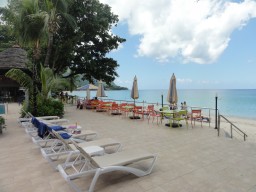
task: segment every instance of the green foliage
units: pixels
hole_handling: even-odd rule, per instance
[[[21,86],[26,88],[27,89],[32,90],[32,86],[33,86],[32,82],[32,78],[27,74],[23,71],[19,69],[17,69],[13,68],[15,69],[10,69],[5,75],[5,76],[10,78],[14,80],[20,84]]]
[[[41,92],[40,90],[41,96],[45,99],[47,99],[48,98],[51,91],[57,89],[62,90],[69,86],[69,81],[66,79],[62,78],[57,75],[54,75],[52,69],[46,67],[46,68],[41,65],[40,75],[41,87]]]
[[[4,8],[2,17],[6,24],[11,26],[14,32],[23,44],[34,51],[31,60],[34,59],[33,64],[43,63],[53,69],[55,74],[61,74],[69,68],[71,72],[67,77],[72,77],[78,74],[82,75],[83,79],[87,79],[91,82],[95,79],[104,81],[109,84],[118,76],[116,69],[120,65],[113,59],[106,56],[112,50],[117,48],[125,39],[111,33],[113,27],[117,25],[118,17],[111,12],[111,8],[107,5],[100,3],[99,0],[13,0],[9,0],[7,8]],[[33,75],[37,72],[33,70]],[[34,81],[38,77],[34,77]]]
[[[2,134],[2,130],[4,127],[5,123],[5,119],[1,116],[0,117],[0,134]]]
[[[108,84],[104,83],[104,88],[107,90],[128,90],[128,88],[126,87],[122,87],[117,85],[113,82],[112,82]],[[87,80],[82,80],[82,79],[81,75],[78,75],[77,77],[76,84],[77,82],[77,87],[81,87],[82,86],[91,83]],[[92,83],[97,86],[98,86],[98,82],[97,80],[93,80],[93,82]]]
[[[64,106],[62,102],[58,100],[50,99],[38,99],[38,116],[53,116],[51,115],[63,117],[64,113]]]
[[[68,69],[70,69],[70,73],[63,77],[68,78],[69,90],[73,90],[75,86],[76,75],[82,75],[82,80],[87,79],[90,83],[95,79],[104,81],[109,85],[118,75],[116,70],[119,65],[114,59],[107,57],[108,53],[119,46],[125,39],[111,33],[113,27],[117,25],[118,20],[118,16],[113,14],[109,6],[101,3],[97,0],[9,0],[6,8],[0,9],[0,17],[11,30],[16,37],[30,52],[29,56],[32,64],[32,70],[33,94],[30,93],[29,99],[33,99],[34,110],[36,106],[35,98],[37,98],[37,91],[42,91],[42,94],[46,99],[50,90],[54,90],[63,89],[63,83],[57,83],[62,85],[62,88],[57,88],[50,83],[53,82],[45,77],[38,77],[37,75],[40,74],[39,63],[44,63],[47,67],[49,62],[49,67],[53,70],[53,74],[61,75]],[[10,43],[13,38],[6,36],[4,31],[5,42]],[[113,89],[123,89],[117,86]],[[44,82],[39,82],[39,78]],[[3,45],[1,42],[0,47]]]
[[[59,29],[59,24],[62,19],[66,22],[74,29],[76,25],[76,21],[75,20],[72,16],[67,13],[69,2],[71,0],[44,0],[42,4],[41,9],[44,10],[47,14],[46,20],[48,36],[48,41],[47,50],[44,63],[44,66],[49,67],[50,57],[52,53],[52,50],[54,37],[57,33]]]
[[[5,124],[5,120],[1,115],[0,118],[0,126]]]
[[[8,48],[12,47],[15,43],[15,38],[12,34],[11,31],[11,27],[7,25],[0,25],[0,52]]]
[[[44,68],[41,64],[40,74],[39,79],[40,77],[40,85],[38,88],[38,92],[39,92],[37,101],[38,105],[41,103],[48,102],[51,91],[58,90],[63,90],[69,83],[67,79],[65,79],[61,78],[56,75],[55,76],[50,68]],[[33,104],[33,100],[32,87],[33,89],[32,78],[27,74],[19,69],[11,69],[4,75],[16,81],[22,86],[29,90],[29,96],[30,100],[27,104],[27,102],[24,103],[24,110],[29,109],[29,111],[33,111],[32,102]],[[52,109],[47,109],[48,112],[54,109],[50,108]],[[61,112],[57,112],[63,115],[62,113],[63,111]],[[60,108],[57,104],[57,108],[59,109]],[[43,106],[40,108],[42,109],[45,107]],[[46,108],[49,106],[45,106]],[[54,104],[49,104],[52,105]]]
[[[68,13],[76,18],[77,26],[75,30],[66,22],[60,22],[60,28],[57,35],[55,36],[53,50],[54,56],[51,60],[52,62],[50,66],[56,70],[54,71],[60,71],[68,67],[73,72],[67,77],[82,73],[83,79],[88,79],[91,83],[95,79],[101,80],[107,83],[112,82],[118,74],[116,72],[118,65],[114,59],[106,57],[111,50],[118,48],[119,44],[125,41],[125,39],[118,37],[110,32],[112,27],[116,25],[118,21],[118,17],[112,13],[110,7],[101,3],[97,0],[74,0],[72,4],[70,5]]]

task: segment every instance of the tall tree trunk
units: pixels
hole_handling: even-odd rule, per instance
[[[36,100],[37,96],[37,91],[36,87],[37,85],[36,80],[36,76],[37,72],[35,71],[37,71],[36,67],[37,63],[36,65],[36,61],[34,58],[33,67],[33,74],[32,78],[33,80],[33,101],[32,99],[33,107],[33,115],[36,116],[37,116],[37,98]]]
[[[36,116],[37,116],[37,111],[38,113],[37,106],[37,68],[38,62],[40,58],[41,53],[40,52],[39,41],[38,39],[35,43],[34,51],[34,55],[32,56],[34,56],[33,69],[33,98],[32,103],[33,101],[33,115]]]
[[[53,33],[51,32],[49,32],[49,36],[48,40],[47,51],[44,64],[44,67],[49,67],[50,56],[51,56],[53,44]]]

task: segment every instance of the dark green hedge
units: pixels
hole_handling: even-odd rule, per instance
[[[62,102],[58,100],[49,99],[42,101],[38,101],[38,112],[37,116],[58,116],[63,117],[64,113],[64,106]]]
[[[62,102],[58,100],[52,99],[52,98],[44,100],[39,97],[38,96],[37,103],[37,115],[35,116],[56,116],[63,117],[64,113],[64,106]],[[33,109],[31,108],[31,104],[26,110],[23,104],[23,110],[27,111],[32,113]],[[22,110],[21,112],[21,117],[24,117],[25,115],[25,114]]]

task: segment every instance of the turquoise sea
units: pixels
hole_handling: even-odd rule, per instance
[[[241,117],[245,118],[256,119],[256,89],[222,89],[218,90],[192,89],[184,89],[180,90],[177,90],[178,94],[178,104],[186,100],[187,105],[193,107],[203,107],[215,109],[215,100],[216,94],[218,97],[218,107],[220,114],[228,116]],[[136,100],[136,102],[157,103],[161,104],[161,95],[163,95],[163,100],[164,104],[169,104],[166,100],[167,96],[167,90],[139,90],[139,99]],[[123,90],[119,91],[106,91],[106,95],[109,96],[103,99],[124,100],[133,101],[130,96],[131,92],[130,90]],[[76,95],[80,97],[86,97],[86,91],[73,91],[70,95]],[[91,98],[96,95],[96,91],[91,91]]]

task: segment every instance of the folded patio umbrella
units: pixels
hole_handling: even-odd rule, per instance
[[[176,86],[176,78],[174,74],[174,72],[171,78],[168,92],[167,97],[167,101],[172,105],[174,105],[174,103],[177,107],[178,98]],[[178,127],[178,124],[173,122],[172,125],[172,127]]]
[[[99,97],[107,97],[104,90],[104,86],[102,82],[103,81],[99,81],[97,92],[96,96]]]
[[[178,100],[178,98],[176,86],[176,78],[174,74],[173,74],[171,78],[168,92],[167,97],[167,101],[171,104],[177,104]]]
[[[132,88],[131,93],[131,98],[134,99],[134,107],[135,105],[135,100],[139,98],[138,86],[137,82],[137,78],[135,75]],[[129,117],[132,119],[139,119],[139,117],[135,117],[134,115],[134,111],[133,113],[133,117]]]

